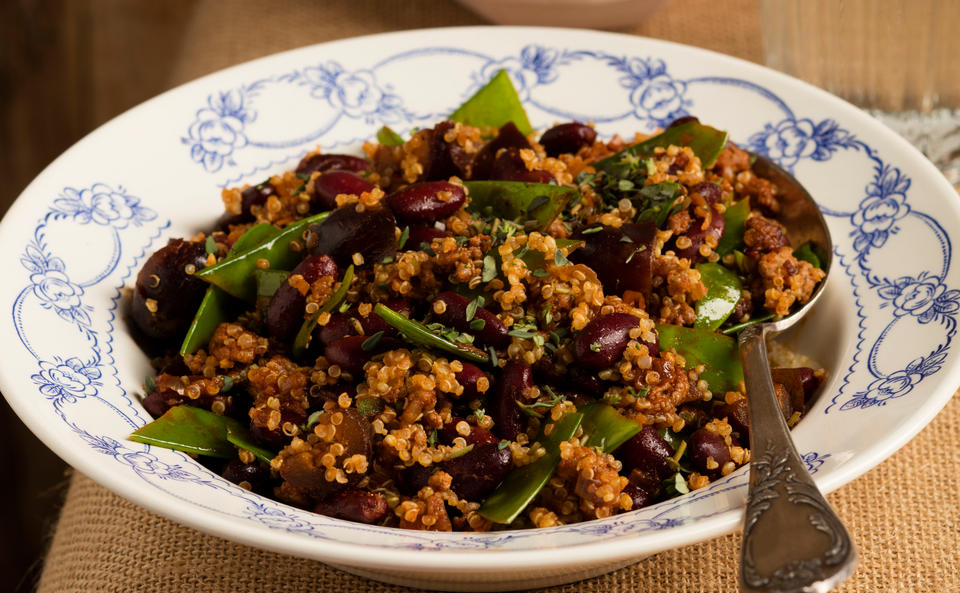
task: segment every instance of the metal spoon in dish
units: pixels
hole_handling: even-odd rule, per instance
[[[812,480],[794,446],[775,393],[766,350],[765,338],[791,327],[810,311],[821,295],[829,276],[832,257],[832,242],[826,223],[814,200],[794,177],[765,157],[757,155],[753,170],[776,184],[780,193],[780,218],[794,247],[810,241],[816,248],[825,276],[812,297],[803,307],[782,319],[749,326],[740,332],[738,339],[744,374],[750,417],[750,480],[741,551],[740,590],[745,593],[801,592],[816,593],[829,591],[852,574],[856,564],[856,552],[848,533]]]

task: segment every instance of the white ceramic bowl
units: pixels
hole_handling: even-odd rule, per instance
[[[326,150],[354,151],[384,123],[403,133],[440,119],[501,67],[509,70],[534,122],[540,129],[571,118],[594,121],[603,135],[652,130],[687,112],[728,131],[736,142],[774,158],[797,175],[826,211],[836,245],[834,276],[819,307],[790,339],[794,347],[817,358],[831,373],[820,398],[793,436],[819,486],[830,491],[855,478],[897,450],[938,412],[960,382],[954,340],[960,306],[960,279],[952,261],[952,241],[960,236],[957,195],[931,164],[903,140],[854,107],[801,82],[748,63],[680,45],[597,32],[520,28],[464,28],[405,32],[323,44],[265,58],[211,75],[166,93],[113,120],[71,148],[31,183],[0,225],[0,250],[7,272],[0,293],[0,333],[5,345],[0,387],[18,414],[47,445],[73,466],[119,494],[161,515],[228,539],[327,562],[373,578],[425,587],[470,590],[508,590],[570,581],[606,571],[658,551],[707,539],[738,527],[748,478],[745,468],[687,496],[612,518],[545,530],[436,534],[366,526],[321,517],[247,492],[210,473],[185,454],[129,442],[125,436],[149,419],[136,398],[149,366],[117,317],[118,303],[145,257],[171,237],[188,235],[209,225],[220,212],[219,188],[258,180],[292,165],[319,142]]]

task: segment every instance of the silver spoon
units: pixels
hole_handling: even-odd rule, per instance
[[[738,339],[744,374],[750,418],[750,482],[743,528],[740,571],[740,590],[745,593],[801,592],[818,593],[829,591],[852,574],[856,564],[856,551],[846,529],[817,488],[795,448],[776,396],[769,368],[765,339],[794,325],[811,309],[822,294],[829,274],[832,257],[832,243],[827,226],[813,199],[794,177],[765,157],[755,155],[754,172],[776,183],[780,194],[781,213],[779,219],[786,227],[792,245],[797,246],[809,241],[816,246],[822,267],[827,274],[808,303],[795,312],[779,320],[749,326],[740,332]]]

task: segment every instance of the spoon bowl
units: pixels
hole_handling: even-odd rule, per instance
[[[742,592],[828,592],[852,574],[856,564],[856,553],[848,532],[815,485],[794,446],[777,398],[769,367],[765,341],[767,336],[783,331],[795,324],[812,309],[823,293],[831,267],[833,246],[828,227],[814,199],[792,175],[765,157],[755,154],[754,170],[777,185],[780,207],[779,220],[785,226],[792,246],[810,244],[826,274],[807,303],[783,318],[746,327],[738,336],[751,423],[750,444],[752,455],[747,506],[744,519],[740,569],[740,588]]]

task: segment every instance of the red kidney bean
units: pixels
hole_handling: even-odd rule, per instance
[[[258,443],[268,449],[278,451],[290,442],[291,438],[283,434],[281,427],[288,422],[298,425],[305,423],[308,417],[296,413],[286,408],[281,410],[281,420],[279,426],[275,430],[271,430],[266,427],[255,423],[251,419],[250,428],[250,432],[253,439]]]
[[[462,436],[468,444],[477,446],[498,443],[499,439],[490,431],[482,427],[474,425],[470,425],[471,430],[468,436],[461,435],[456,429],[456,425],[465,419],[454,417],[452,421],[446,424],[442,429],[441,434],[445,442],[449,444],[455,439]]]
[[[347,336],[357,334],[353,325],[352,316],[341,313],[334,313],[331,317],[328,323],[320,328],[319,335],[319,339],[324,345],[328,345],[333,342],[339,339]]]
[[[622,491],[630,496],[633,503],[631,510],[636,510],[652,504],[660,496],[663,486],[660,478],[654,474],[647,473],[641,470],[633,470],[629,476],[629,483]]]
[[[318,239],[311,252],[316,255],[323,254],[329,255],[344,269],[352,263],[354,254],[359,253],[363,258],[363,263],[356,267],[371,266],[396,253],[396,224],[393,214],[385,208],[358,212],[352,204],[336,209],[322,222],[310,226],[310,230]]]
[[[523,429],[522,414],[516,402],[523,400],[523,393],[533,387],[532,370],[529,364],[515,361],[510,361],[501,369],[501,373],[496,385],[494,407],[491,414],[495,419],[494,431],[502,438],[514,441]]]
[[[371,191],[377,186],[351,171],[334,170],[321,174],[314,182],[314,195],[321,206],[320,210],[332,210],[338,207],[335,196],[342,194],[353,194],[358,196],[363,193]]]
[[[723,466],[731,460],[729,449],[723,437],[704,428],[700,428],[692,433],[688,439],[688,446],[689,456],[697,470],[706,475],[719,476]],[[709,457],[719,465],[711,469],[707,467]]]
[[[296,173],[308,175],[318,171],[322,173],[338,170],[342,171],[363,172],[369,170],[370,164],[366,159],[344,154],[315,154],[303,158],[296,169]]]
[[[430,246],[434,239],[448,237],[448,233],[440,230],[431,225],[419,224],[411,224],[406,226],[409,228],[408,237],[403,248],[405,250],[418,250],[423,242]]]
[[[222,477],[235,484],[240,484],[245,481],[250,487],[250,491],[260,493],[265,493],[270,483],[270,470],[258,462],[248,463],[244,463],[237,459],[232,459],[226,465],[221,474]]]
[[[813,395],[819,387],[820,381],[815,375],[813,369],[808,367],[798,368],[778,368],[770,370],[774,382],[783,385],[790,397],[792,410],[804,412]]]
[[[709,223],[704,227],[705,218],[698,216],[693,216],[692,221],[689,227],[682,236],[685,236],[691,240],[691,245],[683,249],[674,247],[675,252],[678,257],[689,259],[693,265],[705,259],[700,252],[700,248],[705,242],[708,235],[714,237],[718,243],[725,229],[725,220],[721,214],[711,208]]]
[[[699,120],[696,116],[688,115],[676,119],[669,124],[666,129],[672,128],[692,121],[695,122],[699,122]]]
[[[584,241],[584,245],[570,255],[570,261],[587,265],[595,271],[605,290],[611,294],[622,294],[627,290],[639,292],[646,298],[650,296],[652,277],[652,257],[657,228],[651,221],[639,223],[627,223],[618,228],[603,226],[599,232],[583,233],[584,228],[577,231],[572,238]]]
[[[669,462],[675,452],[654,427],[647,425],[640,432],[622,445],[617,451],[617,458],[621,460],[626,471],[638,469],[656,476],[660,479],[664,479],[674,472]]]
[[[431,223],[450,216],[456,212],[465,203],[466,195],[463,186],[445,181],[429,181],[416,183],[395,191],[386,197],[386,202],[399,220],[411,222]],[[448,196],[445,200],[439,196],[443,192]]]
[[[207,254],[203,242],[190,242],[172,238],[166,246],[154,253],[145,263],[138,274],[131,304],[130,315],[134,323],[146,336],[157,339],[181,338],[199,306],[208,285],[202,280],[187,273],[186,268],[191,265],[197,271],[206,266]]]
[[[474,318],[467,322],[466,315],[470,300],[456,293],[447,291],[439,294],[435,300],[445,302],[446,307],[443,314],[436,314],[439,321],[456,329],[461,332],[468,333],[475,336],[477,340],[484,344],[499,347],[504,347],[509,344],[510,340],[506,326],[492,313],[482,307],[477,307]],[[470,323],[476,319],[484,321],[483,328],[476,330],[470,327]]]
[[[422,180],[446,180],[453,176],[465,178],[473,159],[473,154],[469,154],[455,139],[448,141],[444,137],[457,124],[448,120],[437,123],[431,131],[429,144],[430,150],[428,161],[425,166]]]
[[[501,127],[496,137],[485,145],[477,154],[473,162],[471,173],[471,179],[492,179],[493,166],[498,152],[502,149],[512,148],[517,149],[531,149],[530,143],[513,122],[508,122]]]
[[[389,507],[384,497],[379,493],[356,490],[348,490],[337,494],[327,500],[318,503],[314,509],[316,513],[335,518],[367,524],[373,524],[378,523],[386,517],[389,511]]]
[[[712,205],[720,202],[722,198],[722,193],[720,188],[717,184],[710,182],[701,182],[691,187],[688,192],[690,195],[699,194],[707,204]]]
[[[488,378],[488,384],[492,384],[486,374],[480,368],[473,364],[468,362],[462,362],[463,370],[455,374],[457,381],[464,387],[464,391],[458,399],[465,401],[485,397],[490,391],[490,386],[484,393],[478,392],[477,383],[481,378]]]
[[[612,313],[595,318],[578,334],[574,341],[574,355],[579,364],[584,367],[598,370],[609,367],[620,358],[630,339],[629,332],[640,325],[640,320],[632,315],[621,313]]]
[[[498,485],[510,472],[513,468],[512,455],[509,448],[500,448],[497,442],[474,446],[473,450],[459,457],[441,462],[441,469],[451,475],[452,479],[451,489],[460,497],[470,501],[479,502]]]
[[[520,154],[519,149],[511,147],[500,151],[495,158],[491,170],[490,179],[497,180],[513,181],[535,183],[548,183],[554,179],[549,172],[541,170],[528,170]]]
[[[566,153],[574,154],[582,147],[592,145],[597,137],[596,130],[586,125],[576,121],[557,125],[544,132],[540,139],[540,143],[544,148],[548,156],[553,157]]]
[[[287,342],[293,338],[303,323],[305,317],[306,295],[290,284],[289,277],[287,281],[283,282],[272,297],[266,310],[265,323],[270,336],[280,341]],[[306,258],[295,267],[290,276],[299,275],[309,284],[313,284],[317,280],[325,276],[338,277],[338,267],[332,258],[326,255],[314,255]]]
[[[374,350],[366,351],[362,349],[362,345],[370,336],[347,336],[334,341],[327,345],[323,355],[331,365],[337,365],[343,370],[355,375],[362,372],[365,363],[378,351]]]
[[[747,398],[742,398],[731,404],[724,404],[716,407],[713,411],[713,417],[720,419],[726,418],[733,429],[745,442],[749,442],[749,408]]]
[[[403,494],[410,496],[415,496],[420,489],[428,485],[429,479],[434,473],[441,470],[440,463],[426,467],[418,464],[404,468],[398,472],[395,482],[399,491]]]
[[[566,380],[572,388],[587,395],[594,397],[599,397],[604,391],[602,381],[596,376],[596,372],[573,365],[568,368]]]
[[[251,209],[252,205],[263,206],[269,196],[276,194],[276,188],[267,180],[249,187],[241,191],[241,216],[243,220],[250,221],[254,219]]]

